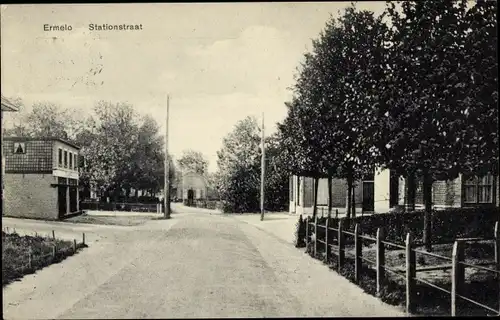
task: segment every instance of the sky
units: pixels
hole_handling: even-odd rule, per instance
[[[101,4],[57,4],[1,5],[1,91],[4,96],[21,98],[27,107],[35,102],[46,101],[56,103],[79,114],[89,113],[97,101],[130,102],[139,114],[151,114],[165,131],[167,94],[170,98],[169,133],[169,152],[178,158],[186,148],[202,152],[209,162],[209,171],[216,171],[217,151],[221,148],[223,137],[229,133],[237,122],[248,116],[256,116],[260,123],[263,111],[265,115],[266,134],[274,132],[277,123],[286,117],[285,102],[291,99],[290,87],[294,84],[294,77],[305,53],[311,49],[312,40],[319,35],[330,15],[337,16],[339,11],[348,6],[351,2],[256,3]],[[140,30],[116,30],[106,31],[90,30],[89,24],[122,24],[143,26]],[[356,8],[381,13],[386,5],[382,2],[359,2]],[[44,25],[71,26],[71,31],[46,31]],[[6,115],[5,120],[8,126],[10,115]],[[94,75],[95,70],[103,71]]]

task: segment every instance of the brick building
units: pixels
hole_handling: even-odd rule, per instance
[[[3,215],[8,216],[54,220],[79,212],[79,198],[78,181],[79,177],[78,166],[78,159],[79,147],[61,139],[53,138],[41,138],[9,137],[4,139],[3,150],[5,157],[5,192],[4,197],[5,201]]]
[[[480,178],[461,174],[455,180],[441,181],[434,181],[432,188],[432,196],[433,208],[438,209],[481,206],[499,206],[499,181],[498,176],[488,175]],[[406,193],[405,179],[397,176],[390,170],[376,170],[373,176],[367,177],[362,181],[357,181],[354,193],[356,206],[356,212],[368,212],[383,213],[388,212],[396,206],[404,206]],[[290,178],[290,213],[304,214],[311,214],[313,210],[314,194],[314,182],[312,178],[294,176]],[[346,208],[347,192],[347,182],[342,179],[332,179],[332,207],[340,212],[344,212]],[[319,179],[318,184],[318,191],[317,204],[320,209],[328,206],[328,188],[327,179]],[[415,205],[417,209],[424,209],[422,183],[417,181]]]

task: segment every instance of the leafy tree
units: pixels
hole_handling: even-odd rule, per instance
[[[283,153],[283,147],[280,142],[281,141],[279,133],[266,137],[265,155],[266,157],[265,182],[265,209],[271,211],[284,211],[288,210],[289,200],[289,176],[287,168],[287,160]]]
[[[479,123],[494,123],[486,118],[492,115],[491,103],[472,108],[472,101],[466,94],[479,86],[470,84],[471,71],[475,68],[480,73],[481,66],[471,64],[468,60],[475,55],[470,53],[474,46],[466,45],[467,31],[472,26],[467,24],[467,1],[447,2],[402,2],[400,12],[395,9],[395,4],[390,5],[387,11],[392,23],[391,39],[392,45],[387,52],[391,73],[386,79],[386,87],[381,87],[384,97],[379,104],[379,114],[386,114],[381,127],[384,137],[379,140],[379,149],[386,165],[407,176],[411,186],[416,175],[423,180],[423,188],[425,209],[424,222],[424,241],[428,250],[431,250],[431,231],[432,185],[433,181],[454,178],[462,171],[474,163],[484,166],[473,153],[477,151],[480,139],[487,138],[481,143],[488,141],[494,145],[494,140],[484,136],[492,129],[473,129],[476,116]],[[479,151],[479,159],[485,153]],[[480,112],[468,115],[472,111]],[[414,197],[413,192],[409,197]]]
[[[184,150],[182,155],[178,162],[179,167],[183,171],[192,171],[203,175],[207,174],[208,162],[205,158],[202,153],[197,151],[191,150]]]
[[[458,73],[461,80],[460,87],[462,91],[462,99],[458,101],[462,106],[457,117],[467,128],[460,131],[458,137],[462,143],[457,153],[461,158],[459,162],[463,167],[461,171],[465,173],[474,173],[481,176],[488,172],[498,175],[498,165],[499,159],[497,150],[499,149],[498,140],[498,65],[497,46],[498,42],[497,31],[497,1],[476,1],[467,13],[465,20],[462,24],[465,31],[464,44],[459,53],[462,57],[460,65],[461,69]]]
[[[329,210],[331,214],[331,181],[333,177],[346,178],[348,183],[348,214],[355,215],[355,210],[353,193],[354,181],[359,180],[368,172],[373,171],[375,162],[372,157],[373,133],[377,128],[372,123],[372,106],[376,100],[376,79],[382,72],[379,66],[384,57],[383,44],[386,30],[381,17],[377,18],[370,12],[358,12],[352,7],[347,9],[342,17],[337,20],[333,18],[329,20],[319,38],[313,41],[313,53],[307,53],[295,86],[296,101],[289,106],[289,113],[282,129],[289,154],[294,154],[296,159],[291,164],[292,171],[312,171],[308,174],[314,177],[317,185],[318,178],[327,177],[329,182]],[[316,208],[316,189],[314,208]]]
[[[11,97],[7,99],[14,104],[18,108],[17,112],[10,113],[9,117],[9,121],[6,121],[6,124],[9,123],[11,127],[7,128],[2,128],[5,136],[29,136],[27,131],[26,120],[27,115],[26,108],[22,99],[18,97]]]
[[[20,110],[16,114],[13,119],[12,127],[5,132],[6,136],[42,137],[53,137],[72,141],[75,136],[74,124],[79,123],[75,116],[70,110],[62,108],[60,105],[50,102],[38,102],[33,104],[31,111],[28,112],[20,98],[14,98],[13,103],[19,106]]]
[[[142,123],[139,129],[137,139],[137,144],[135,152],[132,156],[133,162],[133,181],[132,186],[137,190],[150,190],[151,193],[156,193],[163,188],[164,163],[165,155],[163,149],[163,138],[159,133],[159,127],[155,119],[150,116],[146,116],[142,118]],[[173,184],[174,178],[175,168],[171,165],[171,179]]]
[[[260,171],[260,159],[259,154],[260,144],[259,129],[257,121],[254,117],[247,117],[236,124],[234,130],[227,135],[223,140],[223,147],[218,153],[218,189],[222,202],[222,208],[224,212],[257,212],[259,207]]]

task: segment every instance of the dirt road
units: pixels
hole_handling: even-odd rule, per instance
[[[238,220],[194,210],[177,208],[177,212],[171,220],[160,220],[150,221],[140,226],[123,227],[82,225],[72,228],[84,228],[93,235],[93,241],[87,249],[57,265],[53,265],[4,288],[3,310],[5,319],[32,318],[142,318],[323,316],[405,316],[402,311],[384,304],[334,273],[325,266],[288,244],[251,225]]]

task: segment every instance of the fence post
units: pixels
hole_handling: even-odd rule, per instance
[[[340,271],[344,263],[345,257],[345,250],[344,252],[345,246],[344,240],[343,225],[343,219],[340,219],[338,223],[338,269],[340,273]]]
[[[495,224],[494,235],[495,239],[494,246],[495,250],[495,254],[496,270],[499,271],[500,271],[500,227],[499,222],[498,220]],[[497,274],[497,278],[500,282],[500,275]]]
[[[325,225],[325,255],[326,263],[328,264],[330,256],[330,244],[329,237],[330,239],[329,232],[329,223],[330,219],[331,218],[327,217]]]
[[[32,248],[30,245],[28,253],[28,266],[30,270],[32,267]]]
[[[462,289],[465,278],[465,267],[461,263],[464,259],[464,242],[460,240],[456,240],[454,244],[452,253],[452,257],[451,290],[451,316],[457,316],[457,309],[458,305],[457,300],[457,295],[460,295],[462,293]]]
[[[314,223],[314,257],[316,257],[317,253],[318,235],[318,231],[317,233],[318,227],[317,229],[318,223],[318,219],[317,215],[316,215]]]
[[[306,250],[307,250],[309,243],[309,216],[307,216],[305,220],[306,232],[306,237],[305,241],[306,243]]]
[[[56,231],[52,230],[52,237],[54,241],[55,239],[55,232]]]
[[[82,244],[85,245],[85,233],[82,233]]]
[[[355,253],[355,282],[358,283],[361,277],[362,261],[362,240],[360,236],[360,228],[358,222],[357,224],[356,222],[354,231]]]
[[[335,216],[337,220],[338,218],[338,212],[339,214],[338,209],[336,209],[336,216]]]
[[[55,261],[56,253],[56,245],[54,244],[52,248],[52,261]]]
[[[416,270],[416,253],[413,249],[412,242],[412,237],[410,233],[408,233],[406,239],[406,310],[408,315],[414,312],[414,295],[415,291],[414,289],[416,281],[415,282]]]
[[[77,247],[77,244],[76,239],[74,239],[73,244],[73,249],[76,254]]]
[[[382,228],[378,228],[376,236],[376,285],[377,295],[381,295],[382,285],[385,278],[385,247],[383,242],[384,238],[384,233]]]
[[[494,244],[495,254],[495,258],[496,268],[495,268],[499,273],[500,271],[500,223],[498,220],[495,224],[495,240]],[[497,278],[499,288],[498,289],[498,299],[500,302],[500,275],[498,272],[496,275],[496,280]],[[499,315],[500,313],[500,303],[499,305]]]

